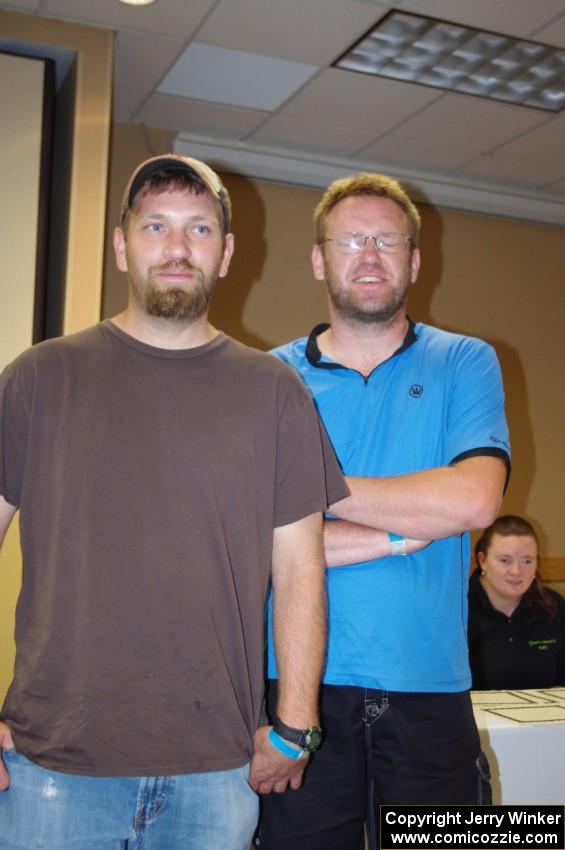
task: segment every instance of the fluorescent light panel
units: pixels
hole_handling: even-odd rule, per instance
[[[565,50],[530,41],[476,29],[459,24],[397,11],[392,11],[346,53],[334,63],[335,67],[512,103],[558,113],[565,105]]]
[[[159,85],[158,91],[164,94],[259,110],[274,111],[320,69],[316,66],[235,50],[195,41],[185,49]]]

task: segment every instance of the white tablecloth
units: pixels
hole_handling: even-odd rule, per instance
[[[471,694],[482,746],[489,760],[492,775],[493,799],[494,804],[565,804],[565,687],[544,690],[504,691],[476,691]]]

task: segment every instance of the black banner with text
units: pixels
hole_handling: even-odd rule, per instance
[[[381,850],[403,850],[407,848],[455,848],[463,850],[469,848],[533,848],[540,850],[565,850],[564,807],[556,805],[538,806],[533,805],[515,806],[429,806],[381,805],[380,810]]]

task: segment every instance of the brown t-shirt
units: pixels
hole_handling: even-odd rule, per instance
[[[25,352],[6,369],[0,381],[0,493],[19,509],[25,575],[17,609],[15,674],[1,715],[11,726],[17,750],[47,768],[88,775],[156,775],[230,769],[249,759],[263,697],[264,607],[269,580],[273,530],[322,509],[348,493],[333,456],[325,450],[313,404],[296,375],[276,358],[248,348],[221,334],[207,345],[187,350],[162,350],[137,342],[107,321],[80,333],[39,344]]]

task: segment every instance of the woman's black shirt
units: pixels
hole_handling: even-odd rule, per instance
[[[533,616],[529,602],[522,597],[519,605],[510,617],[496,610],[492,605],[479,580],[480,573],[477,569],[471,577],[469,592],[469,650],[473,689],[482,690],[544,688],[565,684],[565,599],[555,592],[546,588],[546,592],[555,600],[558,606],[557,612],[551,620],[548,616]]]

